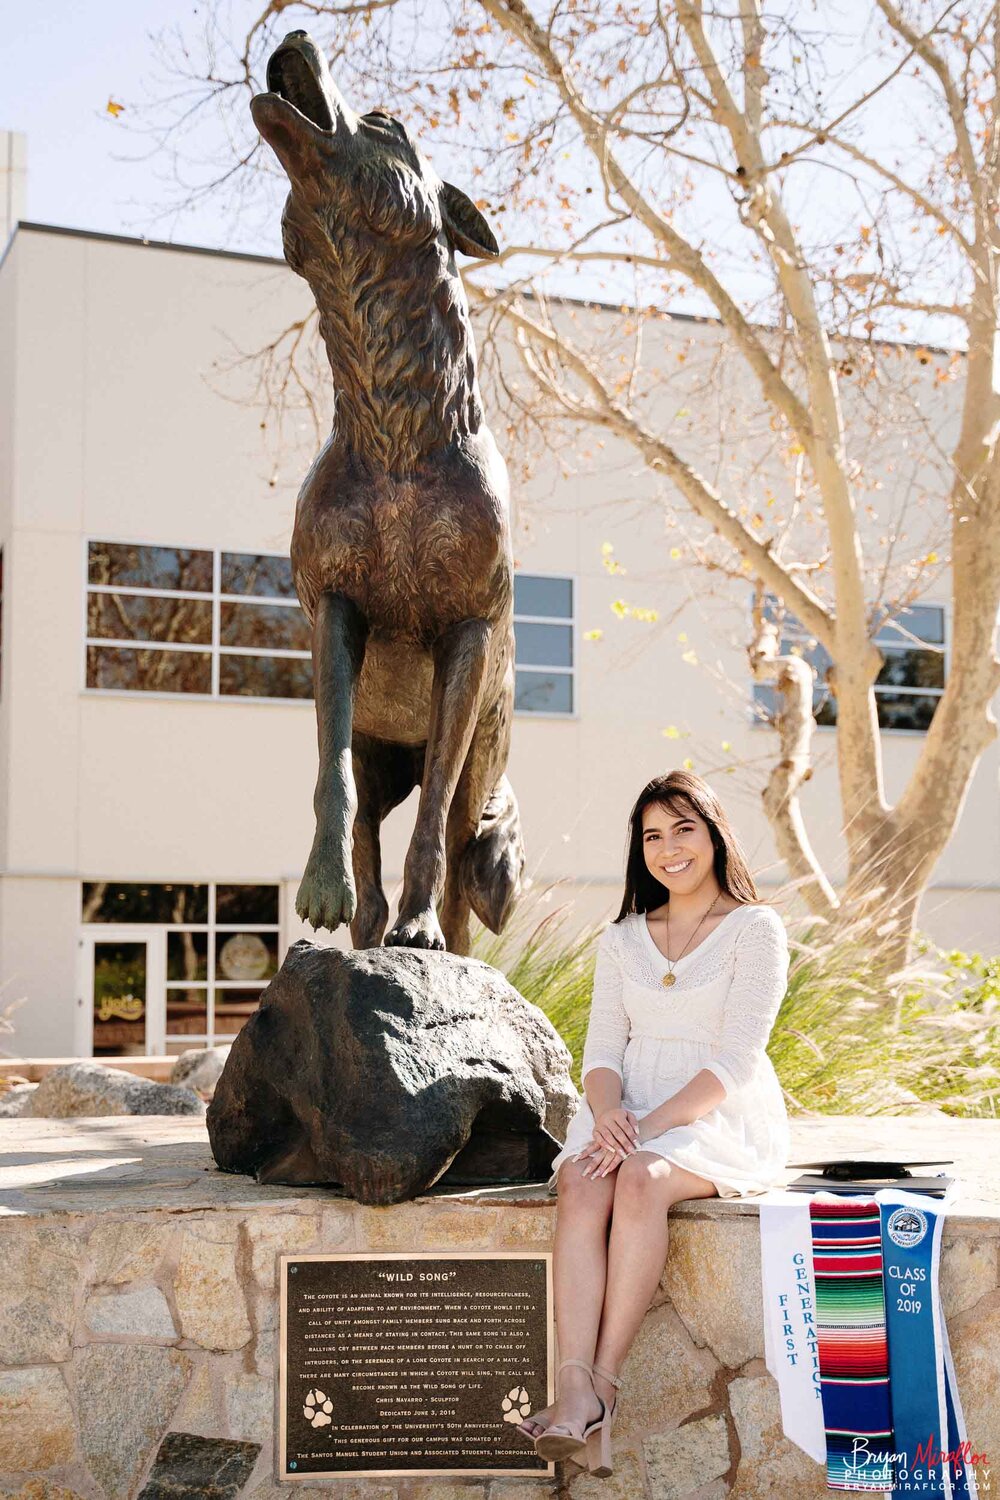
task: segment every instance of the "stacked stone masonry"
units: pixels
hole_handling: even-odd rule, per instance
[[[3,1122],[7,1186],[0,1203],[0,1496],[31,1500],[145,1500],[179,1494],[315,1500],[320,1494],[358,1500],[529,1500],[550,1495],[585,1500],[754,1500],[767,1495],[828,1496],[821,1468],[783,1437],[775,1383],[764,1368],[758,1216],[751,1203],[692,1202],[673,1211],[665,1275],[626,1366],[616,1429],[614,1476],[602,1481],[566,1463],[553,1478],[340,1480],[278,1486],[273,1477],[276,1406],[277,1255],[285,1251],[551,1250],[556,1204],[540,1190],[427,1196],[386,1210],[367,1208],[320,1190],[265,1189],[213,1172],[200,1121]],[[944,1238],[941,1292],[971,1441],[994,1460],[992,1489],[1000,1485],[1000,1307],[1000,1211],[982,1200],[950,1216]]]

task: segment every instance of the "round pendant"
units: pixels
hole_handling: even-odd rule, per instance
[[[662,985],[665,987],[670,987],[674,985],[675,981],[675,976],[672,972],[668,972],[662,979]]]

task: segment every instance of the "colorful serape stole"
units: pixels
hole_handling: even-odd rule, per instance
[[[893,1481],[887,1330],[884,1294],[880,1208],[875,1199],[817,1194],[810,1199],[810,1208],[819,1360],[824,1421],[827,1443],[827,1486],[839,1490],[891,1490]]]

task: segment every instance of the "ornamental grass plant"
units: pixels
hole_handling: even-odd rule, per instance
[[[500,970],[523,997],[543,1011],[562,1037],[573,1057],[572,1077],[576,1087],[582,1086],[579,1073],[590,1008],[597,938],[606,923],[578,926],[573,921],[573,900],[561,897],[561,882],[554,882],[521,906],[500,938],[481,927],[472,944],[472,955]]]
[[[1000,1118],[1000,958],[940,949],[923,936],[916,941],[912,961],[885,979],[879,958],[880,926],[868,915],[831,925],[814,917],[786,919],[790,952],[789,984],[768,1047],[791,1114],[909,1114],[940,1110],[951,1115]],[[473,955],[500,969],[519,992],[547,1015],[573,1054],[573,1082],[580,1088],[580,1065],[591,999],[596,940],[605,922],[580,926],[573,918],[573,903],[556,882],[523,907],[501,938],[480,930],[473,946]]]

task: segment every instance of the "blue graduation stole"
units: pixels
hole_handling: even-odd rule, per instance
[[[889,1352],[890,1395],[895,1457],[893,1498],[911,1500],[976,1500],[978,1493],[974,1470],[962,1457],[969,1449],[945,1322],[938,1298],[938,1272],[946,1201],[894,1188],[876,1192],[880,1208],[885,1305]]]

